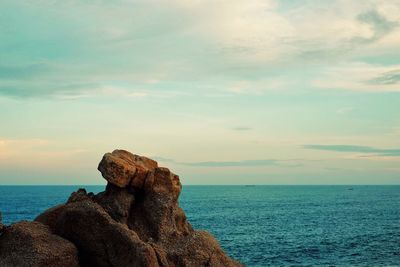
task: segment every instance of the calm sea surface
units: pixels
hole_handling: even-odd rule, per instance
[[[249,266],[400,266],[400,186],[184,186],[180,202],[194,228],[208,230],[214,234],[228,254]],[[31,220],[45,209],[65,201],[79,186],[0,186],[0,210],[3,215],[3,223],[7,224],[20,220]],[[87,191],[98,192],[103,190],[104,186],[86,186]]]

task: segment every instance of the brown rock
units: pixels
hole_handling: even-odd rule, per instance
[[[56,225],[58,219],[60,214],[64,209],[65,208],[65,204],[61,204],[47,210],[43,213],[36,217],[35,220],[36,221],[48,226],[52,232],[54,232]]]
[[[0,236],[2,232],[5,227],[2,223],[2,215],[0,211]]]
[[[142,156],[134,155],[128,151],[122,150],[115,150],[111,153],[106,153],[103,158],[99,164],[98,169],[102,174],[105,179],[109,182],[119,187],[125,187],[131,185],[138,187],[142,187],[144,185],[148,172],[152,170],[157,167],[157,162]]]
[[[218,243],[209,233],[202,231],[195,231],[187,220],[184,211],[177,205],[182,186],[179,177],[166,168],[158,167],[157,162],[147,158],[135,155],[123,150],[115,150],[114,152],[105,154],[98,167],[103,176],[108,182],[105,192],[94,195],[81,189],[77,192],[73,193],[66,204],[49,210],[39,216],[36,220],[48,224],[55,233],[67,239],[75,244],[79,251],[80,261],[83,266],[214,266],[241,266],[241,264],[228,257],[220,247]]]
[[[0,237],[0,266],[18,266],[41,267],[52,267],[56,266],[63,267],[70,267],[79,266],[78,257],[78,252],[74,244],[58,236],[51,233],[48,227],[38,222],[31,222],[24,221],[10,225],[5,229]]]
[[[163,247],[168,247],[167,252],[172,266],[242,266],[240,263],[235,261],[228,257],[220,247],[217,241],[212,235],[205,231],[194,231],[189,235],[180,239],[179,242],[170,242]]]
[[[154,183],[152,188],[147,188],[142,190],[142,195],[138,194],[137,200],[135,205],[131,207],[128,223],[129,228],[134,229],[143,240],[155,240],[157,241],[171,238],[175,239],[176,235],[187,235],[192,229],[191,225],[187,222],[186,217],[183,211],[178,205],[178,197],[181,190],[181,185],[178,177],[172,173],[166,168],[156,168],[154,172]]]
[[[157,258],[155,253],[151,246],[145,243],[138,237],[136,233],[124,225],[113,220],[103,208],[91,200],[87,199],[82,201],[69,203],[66,205],[58,220],[56,228],[56,233],[74,243],[77,247],[80,253],[80,260],[82,265],[89,266],[157,266]]]
[[[172,197],[172,201],[177,201],[178,198],[180,194],[182,187],[181,182],[180,184],[179,176],[171,172],[168,168],[164,168],[160,167],[161,168],[156,168],[154,171],[154,181],[152,186],[148,188],[146,188],[146,191],[150,192],[154,192],[158,194],[163,195],[170,197]]]
[[[94,197],[95,201],[101,205],[104,209],[115,221],[127,224],[127,220],[130,214],[131,207],[135,202],[135,197],[132,189],[128,188],[120,188],[110,183],[106,186],[106,191],[98,194]]]
[[[87,194],[86,189],[82,188],[79,188],[77,192],[73,192],[69,198],[67,202],[69,203],[74,202],[78,202],[90,199],[93,199],[95,195],[92,192],[88,193]]]

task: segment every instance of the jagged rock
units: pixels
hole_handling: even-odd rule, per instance
[[[91,198],[92,194],[90,195],[88,195],[86,189],[82,188],[79,188],[77,192],[73,192],[69,198],[67,202],[69,203],[72,202],[77,202],[85,200],[89,198]]]
[[[42,223],[46,225],[50,228],[52,232],[55,232],[56,226],[57,221],[60,215],[65,209],[66,205],[65,204],[61,204],[47,210],[38,216],[36,217],[35,221]],[[86,190],[82,188],[80,188],[77,192],[73,192],[69,198],[67,202],[69,203],[82,201],[91,198],[93,194],[91,192],[91,195],[87,194]]]
[[[129,230],[126,226],[113,220],[105,210],[101,206],[89,199],[76,202],[72,202],[66,205],[64,210],[60,215],[55,231],[59,235],[66,238],[71,241],[77,246],[80,253],[80,260],[82,265],[87,266],[157,266],[157,257],[152,247],[141,240],[134,231]]]
[[[120,188],[110,183],[106,186],[106,191],[101,193],[97,194],[94,198],[105,210],[115,221],[127,224],[126,223],[130,213],[131,208],[135,202],[135,197],[133,189],[127,188]]]
[[[48,227],[38,222],[31,222],[23,221],[11,225],[5,228],[0,238],[0,266],[8,266],[51,267],[56,266],[65,267],[70,267],[79,266],[78,256],[78,252],[74,244],[58,236],[51,233]]]
[[[36,220],[48,225],[53,232],[67,239],[75,244],[79,251],[79,259],[82,266],[210,266],[241,266],[241,264],[228,257],[220,247],[218,243],[209,233],[202,231],[195,231],[187,220],[184,211],[178,206],[178,198],[182,187],[179,177],[166,168],[158,167],[158,163],[148,158],[135,155],[123,150],[115,150],[114,152],[105,154],[98,167],[103,176],[108,182],[105,192],[94,195],[81,189],[71,195],[67,203],[49,210],[38,216]]]
[[[65,204],[61,204],[47,210],[43,213],[36,217],[35,221],[39,222],[48,226],[52,232],[54,232],[58,218],[59,218],[60,214],[65,208]]]

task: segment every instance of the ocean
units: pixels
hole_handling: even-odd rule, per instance
[[[184,186],[180,199],[180,203],[194,228],[208,230],[218,239],[221,245],[228,254],[248,266],[400,266],[400,186]],[[3,223],[8,224],[21,220],[31,220],[47,208],[66,201],[70,193],[81,187],[93,192],[101,192],[105,186],[0,186],[0,210],[3,215]]]

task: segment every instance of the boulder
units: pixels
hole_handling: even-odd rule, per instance
[[[46,267],[61,266],[70,267],[79,266],[78,256],[78,252],[74,244],[58,236],[51,233],[48,227],[38,222],[33,222],[21,221],[5,228],[0,238],[0,266],[13,266]]]
[[[58,219],[60,214],[64,209],[65,208],[65,204],[61,204],[47,210],[43,213],[36,217],[35,221],[39,222],[48,226],[51,231],[54,232],[56,225]]]
[[[142,187],[144,184],[148,173],[153,170],[157,167],[157,162],[145,157],[136,155],[124,150],[115,150],[111,153],[106,153],[99,164],[98,169],[106,180],[110,183],[122,188],[131,185],[138,187]]]
[[[135,232],[129,229],[123,224],[116,222],[100,205],[89,199],[73,202],[66,205],[58,220],[55,230],[55,233],[73,242],[77,247],[80,253],[80,261],[83,266],[96,266],[100,267],[113,266],[157,266],[157,258],[155,253],[151,246],[142,241]]]

